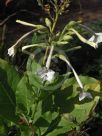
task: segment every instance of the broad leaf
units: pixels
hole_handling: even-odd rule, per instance
[[[33,92],[31,87],[28,83],[28,79],[26,75],[24,75],[22,79],[20,81],[17,87],[16,94],[16,98],[17,108],[17,112],[22,112],[28,114],[30,111],[31,105],[32,105],[34,101],[33,95],[32,91]]]
[[[15,93],[16,89],[18,83],[20,79],[20,78],[17,72],[14,67],[4,60],[2,59],[0,59],[0,80],[5,87],[6,87],[7,84],[12,88]]]
[[[99,100],[100,85],[99,81],[93,78],[89,77],[80,76],[80,78],[84,85],[84,90],[86,91],[90,91],[92,93],[93,99],[85,99],[84,101],[80,102],[79,103],[78,97],[80,92],[78,85],[78,84],[75,80],[75,78],[71,78],[66,80],[64,84],[62,86],[62,91],[58,90],[60,91],[55,95],[55,105],[58,107],[61,114],[61,117],[59,122],[57,126],[46,135],[49,136],[57,136],[64,133],[72,130],[73,128],[78,127],[78,124],[80,124],[89,119],[90,115],[92,115],[93,111],[95,108]]]
[[[8,119],[10,119],[15,116],[15,106],[16,106],[15,102],[13,98],[13,95],[9,94],[11,93],[9,89],[7,90],[5,89],[1,83],[0,84],[0,105],[1,111],[0,109],[0,114]]]
[[[35,102],[32,106],[32,117],[33,123],[34,125],[36,121],[41,117],[42,113],[42,101],[38,101],[40,102]]]
[[[84,90],[91,93],[93,97],[92,101],[91,99],[85,99],[85,100],[81,102],[77,102],[74,104],[75,108],[74,109],[71,113],[70,115],[76,119],[76,120],[79,124],[83,122],[89,118],[91,114],[92,115],[93,114],[93,110],[94,110],[99,100],[100,94],[100,82],[97,80],[93,78],[89,77],[80,76],[80,78],[84,85]],[[77,87],[76,90],[77,92]],[[79,91],[78,94],[79,96]]]
[[[8,119],[13,121],[16,120],[15,113],[16,104],[15,95],[16,88],[20,78],[19,77],[19,76],[14,68],[5,61],[1,59],[0,60],[0,106],[1,110],[0,111],[0,115]]]

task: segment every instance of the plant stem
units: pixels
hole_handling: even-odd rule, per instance
[[[43,61],[43,65],[45,63],[47,56],[49,48],[48,46],[47,46],[44,56]]]
[[[49,55],[47,59],[46,66],[47,69],[49,69],[50,65],[53,52],[54,48],[53,44],[50,49]]]
[[[31,123],[29,123],[29,122],[24,114],[22,114],[22,118],[28,126],[29,128],[30,130],[31,128],[32,136],[36,135],[35,134],[35,132],[33,127]]]
[[[49,69],[50,65],[53,52],[54,48],[54,44],[53,46],[51,42],[53,41],[51,41],[51,37],[49,37],[49,42],[51,46],[48,58],[47,57],[46,65],[47,69]],[[56,14],[53,24],[51,31],[51,34],[53,34],[54,30],[55,29],[58,18],[59,13],[57,5],[56,6],[56,13],[55,11]]]
[[[58,9],[56,9],[56,13],[57,11],[56,16],[51,30],[52,34],[54,30],[57,22],[59,13],[58,14]]]

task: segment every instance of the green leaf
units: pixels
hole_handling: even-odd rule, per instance
[[[36,102],[32,107],[32,115],[33,123],[34,125],[36,121],[41,117],[42,113],[42,101],[38,101],[40,102]]]
[[[54,126],[56,126],[56,124],[55,124],[56,122],[54,122],[56,119],[58,115],[58,114],[59,113],[55,112],[47,111],[49,112],[45,112],[44,115],[43,113],[40,119],[36,122],[36,125],[39,127],[41,135],[49,135],[47,133],[51,130],[52,130]]]
[[[32,44],[43,43],[46,41],[47,34],[46,33],[44,34],[34,33],[32,39]]]
[[[70,120],[70,122],[64,117],[62,117],[56,128],[54,130],[47,134],[47,136],[57,136],[65,133],[72,130],[72,129],[76,127],[76,125],[72,122]]]
[[[17,85],[20,79],[19,76],[16,71],[13,67],[14,66],[8,65],[10,64],[5,61],[1,59],[0,60],[0,108],[1,106],[0,114],[1,116],[8,119],[13,121],[16,120],[15,111],[16,105],[15,94]]]
[[[84,86],[84,90],[86,91],[90,91],[91,95],[92,93],[93,98],[94,99],[90,100],[85,99],[84,101],[80,102],[78,102],[78,97],[79,94],[78,89],[78,84],[73,82],[75,82],[75,79],[71,78],[71,79],[65,81],[65,83],[64,83],[62,88],[65,89],[67,89],[68,88],[68,83],[69,85],[69,86],[73,86],[74,87],[73,90],[74,88],[73,92],[74,90],[72,97],[74,96],[75,97],[75,94],[77,97],[77,98],[75,98],[76,100],[73,99],[74,103],[74,107],[75,107],[71,113],[69,115],[75,118],[76,118],[76,119],[79,124],[89,118],[89,115],[93,113],[92,112],[95,108],[95,107],[97,104],[99,100],[100,92],[100,82],[97,80],[93,78],[86,76],[80,76],[80,80],[83,82]],[[71,83],[72,80],[72,85]],[[74,93],[76,92],[76,94]]]
[[[28,114],[30,111],[30,109],[34,101],[33,95],[32,91],[33,93],[33,91],[30,85],[29,84],[28,79],[26,75],[27,74],[25,74],[20,81],[17,87],[16,94],[16,98],[17,108],[17,112],[22,112]]]
[[[93,99],[92,100],[88,100],[86,99],[83,101],[79,102],[78,98],[79,92],[79,88],[77,83],[75,79],[76,78],[70,78],[65,81],[62,86],[62,91],[57,92],[55,96],[55,104],[59,109],[61,118],[57,126],[46,135],[49,136],[58,136],[60,134],[64,134],[64,133],[72,130],[72,129],[77,127],[82,123],[88,119],[89,119],[93,112],[99,100],[100,86],[100,85],[99,81],[93,78],[84,76],[80,76],[80,78],[84,85],[84,90],[87,91],[91,91],[89,92],[93,95]]]
[[[0,59],[0,80],[2,83],[6,88],[7,90],[7,86],[10,86],[13,91],[15,92],[16,90],[17,85],[20,79],[20,77],[14,67],[4,60],[2,59]]]
[[[21,135],[19,136],[32,136],[32,129],[31,129],[27,126],[23,126],[23,128],[21,128]]]
[[[13,95],[12,94],[11,90],[8,89],[8,90],[5,89],[1,82],[0,83],[0,106],[1,110],[0,111],[0,115],[10,120],[14,120],[13,119],[15,116],[15,109],[16,105],[15,100],[13,97],[15,96]]]
[[[30,56],[28,59],[26,68],[27,72],[33,72],[34,74],[37,73],[38,70],[41,69],[41,65],[39,64]]]

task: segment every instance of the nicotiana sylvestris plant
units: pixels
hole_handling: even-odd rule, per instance
[[[34,28],[31,32],[27,33],[18,40],[13,46],[8,49],[8,55],[12,57],[16,55],[18,44],[22,40],[27,36],[32,33],[34,33],[31,45],[27,45],[22,47],[22,52],[28,54],[29,56],[27,63],[26,70],[23,76],[21,78],[12,66],[5,61],[0,58],[0,91],[0,100],[1,108],[0,113],[1,117],[11,121],[19,127],[21,136],[57,136],[65,133],[74,129],[75,127],[78,131],[81,124],[89,118],[92,114],[99,99],[100,87],[100,82],[92,77],[86,76],[79,76],[69,61],[68,57],[65,53],[64,47],[67,46],[69,51],[78,49],[75,47],[70,48],[70,42],[73,38],[74,34],[84,43],[89,45],[96,49],[101,41],[101,33],[95,33],[89,28],[83,25],[78,22],[72,21],[68,22],[62,30],[56,30],[57,22],[60,15],[62,15],[65,10],[69,6],[70,2],[69,0],[49,0],[47,5],[43,5],[44,1],[42,0],[38,0],[39,5],[43,8],[48,15],[45,19],[44,25],[40,24],[33,24],[19,20],[15,21],[18,23]],[[51,68],[52,59],[56,59],[57,58],[65,62],[66,64],[71,70],[70,72],[66,72],[66,74],[59,75],[53,70]],[[77,27],[82,27],[90,33],[93,34],[91,38],[87,40],[78,32]],[[75,76],[69,76],[72,72]],[[41,54],[44,52],[44,55]]]

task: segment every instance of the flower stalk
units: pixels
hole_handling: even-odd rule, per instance
[[[51,45],[50,50],[46,63],[46,67],[49,69],[50,68],[51,60],[53,54],[54,48],[54,44],[53,46],[51,42],[52,38],[50,36],[49,38],[49,44]],[[59,11],[57,5],[56,3],[56,9],[55,7],[56,11],[55,14],[56,12],[55,18],[53,22],[53,24],[51,30],[51,35],[53,35],[54,30],[56,26],[56,24],[58,20],[59,15]]]

